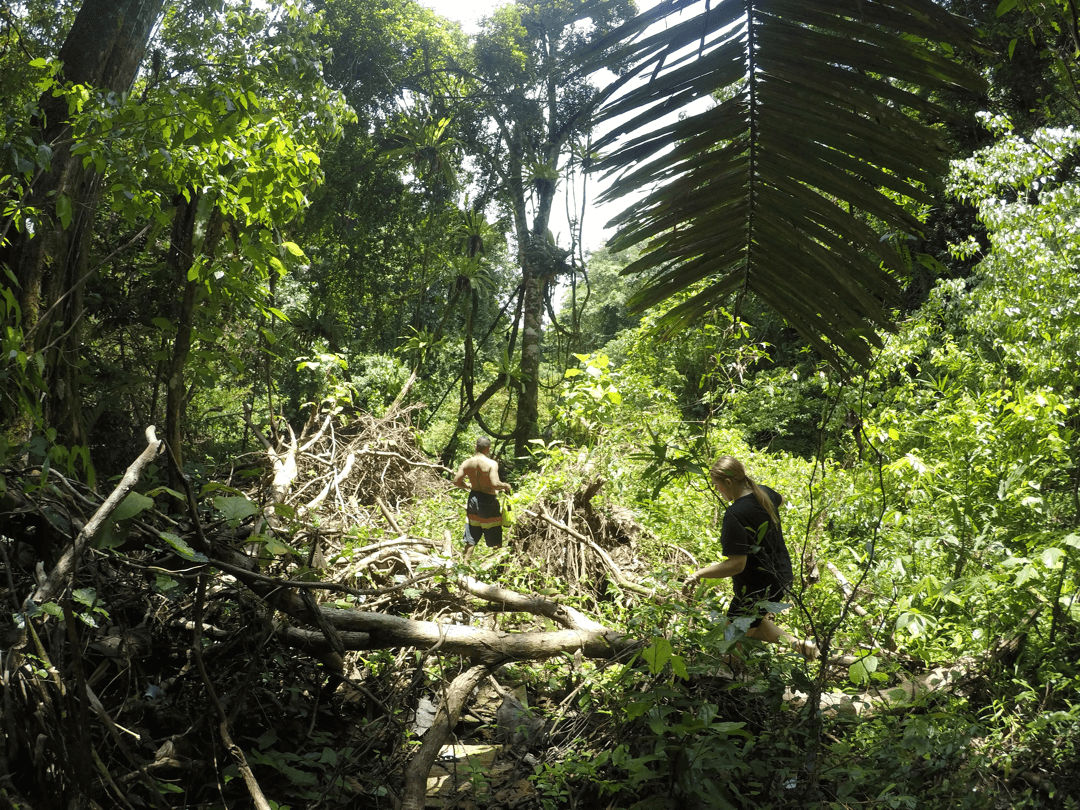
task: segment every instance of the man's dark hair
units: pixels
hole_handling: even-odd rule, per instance
[[[478,438],[475,445],[476,452],[486,452],[490,450],[491,444],[491,438],[485,435]]]

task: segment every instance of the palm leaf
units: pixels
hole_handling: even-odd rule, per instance
[[[610,88],[598,122],[607,129],[597,148],[608,151],[597,167],[609,178],[606,200],[646,189],[645,197],[613,219],[615,250],[643,243],[644,253],[624,271],[645,278],[631,303],[640,310],[693,290],[693,294],[665,313],[660,324],[677,330],[721,305],[737,290],[752,290],[829,359],[840,364],[868,361],[895,304],[905,263],[880,236],[880,230],[915,234],[921,225],[901,200],[930,203],[948,155],[938,133],[926,120],[955,120],[956,113],[934,102],[934,93],[961,88],[981,92],[983,82],[947,53],[976,45],[969,25],[930,0],[718,0],[691,16],[681,13],[701,4],[693,0],[663,0],[596,45],[596,52],[620,42],[619,63],[628,66]],[[670,123],[665,119],[694,101],[711,97],[727,100]]]

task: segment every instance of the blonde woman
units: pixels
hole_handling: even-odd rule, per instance
[[[752,622],[746,636],[772,643],[784,640],[808,658],[816,657],[817,650],[812,642],[795,640],[777,626],[762,603],[782,602],[793,581],[791,560],[784,538],[778,510],[784,498],[774,490],[755,482],[747,473],[743,463],[731,456],[720,456],[710,470],[711,481],[728,505],[723,518],[721,533],[721,550],[726,559],[695,571],[685,580],[684,591],[691,594],[700,580],[732,577],[734,595],[727,612],[729,617],[752,617]]]

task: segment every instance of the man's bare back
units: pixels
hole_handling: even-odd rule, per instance
[[[510,484],[500,481],[497,462],[485,453],[478,452],[463,462],[454,479],[454,485],[463,489],[467,488],[494,496],[497,491],[510,491]],[[467,477],[470,486],[466,487],[464,482]]]

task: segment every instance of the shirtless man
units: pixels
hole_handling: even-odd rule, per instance
[[[475,454],[463,462],[453,481],[456,487],[470,490],[467,506],[467,522],[464,535],[465,549],[464,559],[468,561],[482,535],[489,546],[497,547],[502,545],[502,514],[499,502],[495,495],[497,491],[511,492],[510,484],[500,481],[497,462],[490,457],[491,438],[482,435],[476,441]],[[464,485],[467,477],[469,481],[469,486]]]

